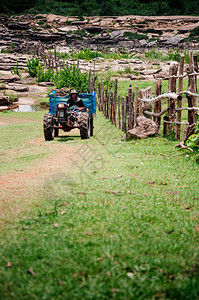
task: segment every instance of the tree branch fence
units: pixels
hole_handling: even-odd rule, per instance
[[[169,69],[168,92],[162,94],[162,80],[156,80],[154,88],[155,92],[153,96],[152,91],[152,87],[150,86],[145,89],[134,88],[130,85],[125,97],[118,94],[118,82],[116,78],[115,82],[114,93],[105,87],[103,83],[98,82],[97,89],[97,102],[99,110],[103,112],[104,116],[125,133],[136,125],[137,116],[144,116],[147,118],[152,119],[157,125],[159,135],[162,129],[165,136],[170,135],[171,133],[175,134],[176,140],[180,140],[183,131],[183,140],[185,140],[190,134],[194,132],[194,128],[197,122],[199,108],[198,107],[197,80],[198,72],[197,55],[193,55],[191,51],[189,54],[189,63],[186,69],[186,73],[184,73],[185,66],[184,63],[184,56],[181,55],[179,63],[175,62],[171,62]],[[186,91],[183,91],[183,82],[185,78],[188,78],[188,87]],[[182,121],[182,111],[187,111],[187,122]],[[188,106],[182,107],[183,103],[182,98],[185,94]],[[184,130],[181,129],[183,125]]]

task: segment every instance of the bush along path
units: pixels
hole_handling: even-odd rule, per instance
[[[38,182],[34,189],[35,197],[30,195],[28,203],[20,202],[20,195],[14,205],[23,206],[23,212],[16,217],[0,219],[2,227],[0,243],[0,298],[5,299],[199,299],[199,257],[198,188],[198,165],[189,160],[183,153],[173,147],[175,143],[160,137],[133,141],[121,141],[121,132],[99,113],[95,122],[94,138],[84,141],[75,135],[59,137],[52,142],[45,142],[42,148],[47,157],[52,146],[55,157],[63,158],[58,149],[64,144],[66,152],[74,145],[79,146],[68,160],[70,164],[65,161],[57,172],[49,175],[42,186]],[[15,130],[16,139],[23,135],[23,152],[29,146],[28,127],[21,122],[20,130]],[[8,125],[3,125],[7,131],[7,145],[12,145]],[[34,130],[31,137],[33,143],[42,133]],[[31,169],[32,165],[23,160],[23,169]],[[42,122],[42,113],[35,112],[31,118],[35,116]],[[8,115],[0,113],[1,123],[6,116],[8,122]],[[17,113],[10,113],[10,118],[16,118]],[[17,164],[17,158],[13,156],[13,163]],[[34,161],[40,162],[41,158],[36,157]],[[52,156],[48,163],[52,164]],[[8,163],[11,156],[10,148]],[[18,172],[13,169],[13,174]]]

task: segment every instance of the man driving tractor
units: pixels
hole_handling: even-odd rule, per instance
[[[67,100],[67,104],[70,106],[68,107],[71,107],[75,105],[79,107],[85,107],[85,106],[81,98],[78,97],[78,92],[74,89],[72,90],[71,91],[69,95],[70,97],[68,101]]]

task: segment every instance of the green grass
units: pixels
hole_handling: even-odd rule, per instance
[[[118,51],[117,51],[113,53],[97,51],[93,51],[88,48],[84,48],[86,49],[78,51],[73,51],[70,53],[57,53],[57,56],[63,59],[70,59],[68,58],[74,59],[78,59],[91,60],[96,58],[101,57],[105,59],[126,59],[131,58],[135,55],[134,54],[126,53],[121,53]]]
[[[42,131],[43,131],[41,119],[45,113],[40,111],[41,112],[29,113],[18,113],[10,112],[6,114],[4,113],[0,113],[0,118],[6,122],[6,117],[13,118],[13,123],[9,125],[3,126],[0,132],[0,163],[1,167],[0,170],[0,174],[11,172],[24,167],[31,162],[43,157],[47,154],[47,149],[43,147],[39,147],[32,143],[33,139],[38,138],[42,135]],[[15,125],[15,118],[16,120],[20,119],[21,120],[20,124],[18,121]]]
[[[113,126],[99,112],[95,123],[95,136],[89,140],[81,140],[78,136],[73,139],[58,137],[51,144],[81,145],[81,151],[75,154],[81,159],[74,160],[72,167],[66,165],[65,173],[61,172],[60,176],[49,177],[44,186],[38,188],[38,200],[33,202],[38,206],[26,208],[26,212],[16,219],[9,219],[1,235],[0,244],[0,298],[5,299],[168,299],[199,299],[199,272],[198,199],[198,165],[189,160],[182,150],[173,149],[174,143],[160,137],[134,141],[120,141],[122,133]],[[22,132],[14,130],[15,143],[29,142],[29,135],[21,137]],[[42,113],[31,113],[31,120],[42,120]],[[41,130],[35,130],[33,125],[32,139],[42,135]],[[30,129],[25,124],[21,126],[21,131],[30,133]],[[12,143],[12,135],[6,138]],[[9,261],[11,266],[7,267]]]

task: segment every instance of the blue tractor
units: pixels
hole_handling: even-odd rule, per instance
[[[77,127],[80,131],[80,135],[82,139],[87,139],[93,136],[93,120],[96,113],[96,103],[95,92],[90,94],[86,93],[80,93],[79,96],[82,100],[85,106],[83,107],[74,106],[70,107],[68,106],[67,102],[69,98],[69,95],[62,97],[56,95],[53,91],[49,96],[49,112],[44,115],[43,125],[44,133],[45,140],[48,141],[52,140],[59,135],[59,130],[61,129],[66,132],[68,132]]]

